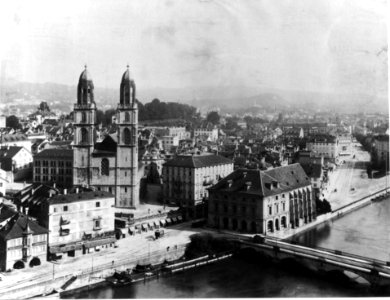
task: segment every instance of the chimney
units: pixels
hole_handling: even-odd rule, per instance
[[[251,187],[252,183],[253,182],[249,181],[244,184],[246,184],[246,188],[248,191]]]
[[[25,207],[25,215],[28,216],[29,211],[29,207]]]
[[[54,181],[53,185],[53,188],[56,188],[56,183]]]
[[[64,189],[63,194],[66,195],[67,195],[67,189]]]
[[[79,192],[79,188],[77,186],[76,191],[77,195]]]
[[[247,172],[243,172],[243,178],[246,178],[247,174]]]

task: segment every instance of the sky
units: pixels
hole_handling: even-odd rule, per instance
[[[65,0],[28,0],[24,1],[6,0],[0,2],[0,51],[2,78],[33,82],[51,82],[75,85],[86,63],[96,87],[119,88],[120,79],[128,64],[138,88],[173,88],[207,86],[229,87],[234,86],[253,86],[266,89],[271,88],[342,93],[360,93],[387,96],[388,75],[387,60],[387,0],[201,0]]]

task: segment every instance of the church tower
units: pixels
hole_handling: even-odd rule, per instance
[[[117,140],[118,144],[117,153],[117,164],[116,207],[134,208],[138,206],[139,202],[138,160],[138,110],[136,100],[136,87],[134,81],[130,76],[129,65],[123,75],[120,86],[120,102],[118,106],[116,114],[117,126]]]
[[[74,150],[73,185],[85,185],[89,186],[91,183],[91,176],[90,172],[91,168],[91,156],[94,147],[96,136],[95,130],[96,120],[96,105],[94,101],[94,87],[92,79],[85,65],[85,70],[80,74],[77,90],[77,102],[74,106],[73,116],[74,120]]]

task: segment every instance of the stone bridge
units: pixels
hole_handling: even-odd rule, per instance
[[[295,261],[311,270],[319,272],[339,272],[360,283],[369,283],[373,287],[386,286],[390,287],[390,262],[383,261],[351,254],[335,250],[320,248],[312,248],[300,245],[290,243],[275,239],[267,238],[259,238],[256,242],[252,241],[236,240],[240,250],[251,249],[261,253],[266,256],[281,261]]]

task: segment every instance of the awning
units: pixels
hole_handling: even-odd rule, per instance
[[[82,244],[67,244],[69,245],[59,246],[53,246],[49,247],[49,252],[54,254],[55,253],[61,253],[70,251],[74,250],[78,250],[82,249]]]
[[[89,241],[84,244],[86,248],[92,248],[94,247],[108,244],[113,243],[116,241],[116,238],[114,237],[110,238],[102,239],[97,240]]]
[[[146,230],[147,230],[147,224],[145,222],[143,225],[142,223],[142,228]]]
[[[166,220],[160,220],[160,222],[161,226],[165,226],[166,222]]]
[[[160,227],[160,225],[158,221],[154,221],[154,225],[158,227],[159,225]]]

